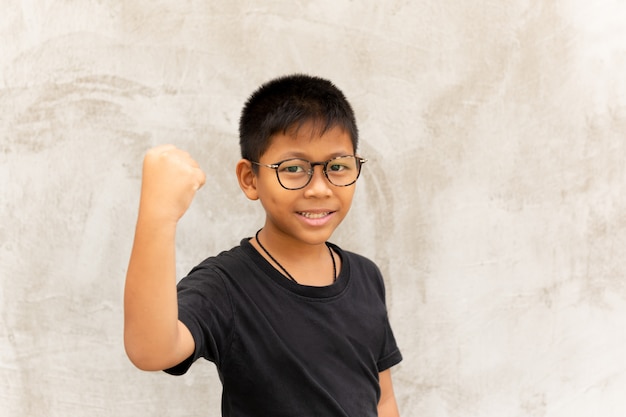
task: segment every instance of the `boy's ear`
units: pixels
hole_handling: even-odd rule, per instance
[[[236,173],[237,177],[240,187],[246,196],[251,200],[258,200],[257,183],[257,177],[253,171],[251,162],[245,159],[240,159],[236,166]]]

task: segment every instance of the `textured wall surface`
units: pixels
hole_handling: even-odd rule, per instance
[[[361,154],[369,158],[350,216],[333,237],[334,242],[375,259],[385,274],[391,320],[406,360],[393,371],[402,416],[523,416],[574,417],[626,415],[626,163],[626,4],[620,1],[544,0],[509,1],[303,0],[299,1],[115,0],[1,0],[0,5],[0,416],[218,416],[221,389],[213,365],[199,362],[188,375],[178,378],[135,370],[125,356],[122,341],[122,293],[137,208],[142,154],[151,146],[169,141],[191,152],[207,173],[208,181],[180,225],[178,267],[181,276],[197,262],[252,235],[263,222],[261,207],[245,199],[235,182],[234,165],[238,158],[237,123],[242,103],[258,84],[284,73],[303,72],[329,77],[341,87],[355,106],[362,134]]]

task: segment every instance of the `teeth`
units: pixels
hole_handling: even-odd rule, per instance
[[[301,212],[300,214],[305,217],[311,219],[317,219],[322,218],[328,215],[329,214],[328,212],[318,213]]]

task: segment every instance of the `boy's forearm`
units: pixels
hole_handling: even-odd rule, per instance
[[[160,368],[162,359],[166,361],[169,354],[175,349],[178,330],[178,312],[176,294],[175,255],[175,244],[176,224],[152,219],[149,215],[140,213],[135,234],[135,238],[127,273],[124,300],[124,334],[125,346],[129,357],[136,366],[143,369]]]
[[[389,399],[383,403],[379,404],[378,409],[378,417],[399,417],[399,414],[395,398]]]
[[[397,403],[395,397],[390,369],[387,369],[379,374],[379,379],[381,391],[381,395],[378,407],[378,417],[399,417],[399,413]]]

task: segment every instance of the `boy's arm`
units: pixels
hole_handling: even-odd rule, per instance
[[[150,149],[144,158],[140,204],[134,242],[127,273],[124,298],[124,343],[128,357],[139,368],[145,370],[162,370],[178,364],[189,357],[196,346],[189,331],[178,319],[178,310],[176,290],[175,239],[177,223],[189,206],[196,192],[205,183],[205,176],[196,163],[188,154],[169,144]]]
[[[378,417],[399,417],[399,413],[393,389],[391,374],[391,370],[389,369],[379,373],[379,382],[381,391],[381,395],[378,406]]]

